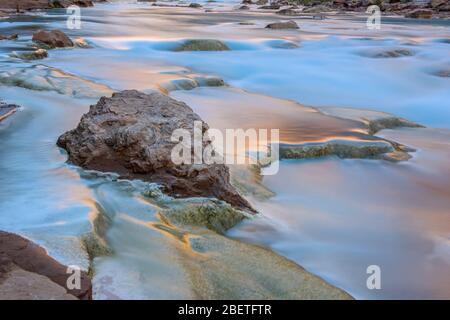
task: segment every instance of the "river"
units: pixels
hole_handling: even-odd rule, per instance
[[[370,299],[413,298],[450,298],[450,78],[435,76],[436,71],[450,69],[450,26],[447,22],[418,24],[402,19],[386,19],[380,30],[367,30],[364,19],[345,16],[323,20],[299,19],[300,31],[263,29],[266,24],[276,19],[273,14],[236,11],[237,1],[203,2],[213,13],[194,9],[154,7],[148,4],[122,1],[82,9],[82,27],[78,30],[67,30],[65,12],[61,10],[35,13],[0,21],[0,33],[19,32],[19,41],[0,41],[0,73],[28,72],[26,77],[31,84],[25,88],[3,83],[0,87],[0,99],[23,106],[15,115],[0,124],[0,229],[21,234],[44,246],[60,262],[89,268],[89,256],[81,242],[101,210],[110,220],[106,238],[115,254],[94,259],[94,297],[98,299],[117,298],[189,298],[193,296],[183,270],[168,243],[167,236],[149,227],[148,222],[157,222],[158,205],[145,201],[140,194],[141,184],[81,170],[65,163],[66,155],[54,144],[60,134],[76,126],[82,114],[104,93],[124,89],[153,90],[197,77],[220,77],[228,86],[169,91],[171,96],[188,104],[213,128],[279,127],[286,140],[298,142],[311,141],[338,136],[344,131],[358,130],[352,121],[311,113],[312,108],[341,107],[389,112],[426,126],[382,131],[377,135],[417,149],[409,161],[394,163],[381,160],[327,158],[281,161],[279,174],[263,177],[263,184],[275,195],[269,198],[247,197],[262,216],[248,220],[228,231],[228,237],[265,246],[290,259],[357,298]],[[48,59],[28,62],[10,57],[11,50],[25,50],[30,43],[32,32],[42,28],[59,28],[74,38],[83,36],[92,48],[50,50]],[[172,52],[172,48],[186,38],[222,39],[232,50],[222,52]],[[381,290],[368,290],[366,268],[376,264],[381,268],[382,286]],[[373,58],[374,54],[393,48],[407,48],[413,55],[399,58]],[[49,67],[71,74],[69,78],[58,75],[51,79],[61,91],[57,92],[41,79]]]

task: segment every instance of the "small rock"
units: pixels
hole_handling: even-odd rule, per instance
[[[395,58],[402,57],[413,56],[414,54],[414,52],[410,50],[406,49],[392,49],[394,50],[389,50],[376,53],[371,56],[371,57],[376,58]]]
[[[280,15],[291,16],[296,16],[300,14],[299,12],[292,9],[283,9],[276,12],[276,13]]]
[[[27,60],[36,60],[43,59],[48,57],[48,53],[47,50],[40,48],[32,52],[28,52],[17,54],[16,56],[22,59]]]
[[[0,40],[16,40],[18,39],[18,35],[17,34],[13,34],[9,36],[6,36],[0,35]]]
[[[239,7],[239,10],[249,10],[250,8],[250,7],[246,5],[241,5],[243,6]]]
[[[59,30],[54,30],[48,31],[40,30],[33,34],[32,40],[37,43],[43,44],[50,48],[55,48],[72,47],[75,45],[70,38],[63,32]]]
[[[280,9],[280,5],[266,5],[264,6],[258,7],[258,9],[269,10],[278,10]]]
[[[200,8],[203,6],[201,4],[197,3],[192,3],[188,6],[191,8]]]
[[[280,157],[283,159],[297,159],[314,158],[333,155],[343,158],[376,158],[395,151],[395,149],[393,145],[387,141],[381,140],[366,141],[337,139],[323,142],[314,142],[298,144],[280,144]]]
[[[323,5],[319,5],[315,6],[303,9],[303,11],[301,12],[308,13],[319,13],[332,11],[330,10],[332,9],[328,7]]]
[[[179,208],[168,209],[163,211],[160,213],[164,218],[169,220],[172,224],[184,226],[196,226],[205,227],[220,234],[224,234],[229,229],[243,220],[245,216],[241,211],[237,210],[230,205],[222,201],[201,199],[196,201],[192,200]]]
[[[219,40],[211,39],[189,39],[191,40],[186,40],[183,44],[177,47],[174,51],[229,51],[230,49],[225,43]]]
[[[439,77],[449,78],[450,76],[450,69],[448,70],[441,70],[436,72],[435,75]]]
[[[276,42],[271,45],[272,48],[281,49],[294,49],[299,48],[299,45],[297,43],[290,41],[284,41],[280,42]]]
[[[78,38],[73,41],[74,45],[80,48],[91,48],[91,47],[87,41],[84,39],[82,38]]]
[[[416,9],[406,14],[405,15],[406,18],[415,18],[424,19],[428,19],[432,18],[433,12],[432,10],[428,9]]]
[[[299,27],[295,21],[288,21],[286,22],[280,22],[272,23],[267,25],[266,28],[273,29],[299,29]]]

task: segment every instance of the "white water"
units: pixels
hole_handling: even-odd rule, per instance
[[[316,106],[340,106],[388,111],[429,126],[448,128],[450,124],[450,80],[432,75],[435,70],[450,67],[449,53],[450,44],[437,41],[450,35],[448,26],[389,25],[369,39],[363,23],[345,21],[337,22],[301,22],[303,31],[268,32],[261,29],[273,16],[237,13],[209,16],[195,10],[151,8],[143,5],[116,4],[83,10],[83,29],[69,32],[73,36],[81,35],[96,46],[92,49],[57,50],[50,52],[50,58],[39,62],[109,86],[115,89],[152,89],[157,84],[172,78],[171,73],[196,72],[220,76],[231,86]],[[302,161],[283,161],[279,175],[266,178],[264,182],[277,196],[266,201],[252,200],[264,217],[249,221],[230,231],[231,236],[266,245],[359,298],[448,298],[450,285],[450,198],[448,193],[450,173],[448,162],[450,137],[446,128],[438,132],[418,129],[386,132],[385,136],[419,149],[410,162],[398,164],[369,160],[326,159]],[[134,192],[113,181],[80,177],[78,171],[64,164],[65,158],[54,144],[59,134],[74,127],[93,100],[76,99],[49,92],[40,92],[0,86],[0,98],[24,107],[15,117],[0,125],[0,229],[19,232],[42,244],[62,262],[87,266],[87,257],[79,244],[79,237],[90,230],[90,216],[99,204],[113,221],[107,238],[116,251],[114,258],[102,258],[97,260],[97,298],[184,298],[192,296],[181,271],[172,265],[172,252],[164,247],[167,239],[139,222],[153,220],[157,208],[141,202]],[[214,118],[214,111],[208,111],[208,106],[223,107],[225,94],[219,89],[198,89],[188,92],[174,92],[173,96],[187,102],[208,121]],[[2,42],[2,52],[7,52],[9,46],[25,46],[34,28],[64,26],[64,18],[54,13],[12,24],[0,22],[1,31],[18,30],[26,35],[19,43]],[[222,38],[233,50],[228,52],[169,52],[169,47],[186,38]],[[366,58],[363,53],[399,47],[415,50],[415,56],[391,59]],[[382,267],[382,291],[370,291],[365,287],[366,267],[372,263]],[[12,61],[4,55],[1,70],[28,65],[18,61]],[[299,49],[278,49],[273,46],[288,41],[299,43]],[[253,26],[237,25],[242,20],[255,21]],[[282,110],[290,110],[286,103],[277,105]],[[346,28],[336,29],[340,22]],[[416,41],[416,45],[404,44]]]

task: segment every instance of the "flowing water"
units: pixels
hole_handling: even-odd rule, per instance
[[[78,123],[80,117],[97,98],[114,90],[131,89],[145,90],[184,88],[190,79],[222,78],[226,87],[202,87],[171,91],[171,96],[187,103],[213,128],[280,128],[282,140],[291,142],[318,141],[361,130],[361,123],[347,119],[328,117],[311,107],[345,107],[387,111],[424,125],[425,129],[384,130],[377,135],[417,149],[410,161],[397,163],[374,160],[326,158],[281,161],[279,174],[264,177],[263,184],[275,194],[270,199],[248,196],[262,216],[244,222],[228,232],[228,236],[247,242],[267,246],[358,298],[450,298],[450,78],[436,76],[437,72],[450,70],[450,26],[447,22],[424,24],[411,23],[402,19],[387,19],[380,30],[367,30],[363,19],[347,17],[319,21],[299,19],[300,31],[263,29],[266,24],[277,19],[273,14],[235,11],[236,1],[223,1],[203,4],[214,12],[195,9],[152,7],[148,4],[116,2],[82,10],[82,29],[66,30],[64,11],[41,12],[0,21],[0,33],[19,32],[20,40],[0,42],[0,76],[26,73],[20,82],[1,82],[0,96],[3,100],[23,106],[15,115],[0,124],[0,229],[20,233],[41,244],[61,262],[89,268],[89,258],[82,241],[100,213],[108,218],[106,239],[114,254],[94,259],[94,298],[195,298],[184,268],[172,245],[173,239],[157,228],[159,204],[142,198],[140,182],[119,181],[113,176],[90,173],[65,164],[66,155],[54,145],[58,136]],[[27,63],[9,56],[10,52],[27,50],[33,30],[59,28],[74,38],[82,36],[93,48],[52,50],[47,59]],[[232,50],[222,52],[172,52],[184,39],[222,39]],[[379,265],[382,271],[382,290],[367,290],[368,265]],[[410,50],[412,55],[398,58],[374,58],[378,53],[399,48]]]

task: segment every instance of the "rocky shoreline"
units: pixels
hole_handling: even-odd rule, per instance
[[[372,5],[376,5],[380,7],[381,13],[385,15],[402,16],[408,18],[429,19],[436,18],[441,19],[450,17],[450,4],[449,0],[427,0],[423,1],[405,0],[276,0],[272,1],[268,0],[243,0],[239,10],[246,10],[253,9],[249,5],[255,5],[257,9],[266,11],[269,10],[275,10],[277,14],[287,16],[295,16],[303,14],[312,14],[316,17],[322,18],[324,17],[317,14],[332,13],[366,13],[367,8]],[[7,17],[12,14],[19,13],[31,10],[43,10],[57,8],[66,8],[72,5],[76,5],[80,7],[93,7],[95,2],[106,2],[106,0],[22,0],[19,5],[15,0],[2,0],[0,3],[0,17]],[[204,7],[197,3],[191,3],[187,5],[172,5],[163,3],[159,3],[155,0],[150,1],[146,0],[140,2],[151,2],[152,6],[167,7],[185,7],[199,9]]]
[[[262,10],[277,10],[276,14],[287,16],[293,16],[305,14],[342,13],[366,13],[367,8],[372,5],[377,5],[383,15],[392,15],[403,16],[407,18],[429,19],[434,18],[450,18],[450,2],[446,0],[412,1],[414,0],[277,0],[273,1],[265,0],[243,0],[240,10],[246,10],[250,9],[249,5],[256,5],[256,8]]]
[[[68,280],[71,275],[68,271],[68,267],[61,264],[47,254],[45,249],[18,235],[8,232],[0,231],[0,300],[20,300],[24,299],[45,300],[88,300],[92,299],[92,286],[91,281],[86,272],[81,271],[80,276],[80,289],[67,289],[67,284]]]
[[[6,18],[12,15],[17,14],[21,14],[27,11],[43,10],[61,8],[67,8],[72,5],[75,5],[81,7],[90,7],[94,6],[94,2],[104,2],[107,0],[22,0],[18,1],[14,0],[0,0],[0,18]]]

